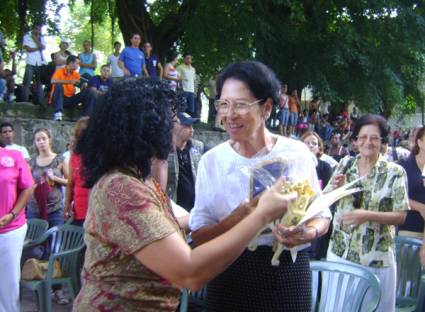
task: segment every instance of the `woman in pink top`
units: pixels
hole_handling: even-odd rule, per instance
[[[82,163],[80,154],[75,149],[75,144],[87,127],[89,119],[90,118],[86,116],[79,119],[76,123],[73,132],[70,149],[71,149],[71,156],[69,164],[69,170],[68,183],[66,191],[66,196],[64,214],[65,214],[64,218],[67,219],[72,206],[73,222],[74,225],[82,226],[86,217],[88,205],[88,201],[89,189],[85,187],[85,181],[82,175]]]
[[[32,193],[33,179],[28,165],[22,156],[20,152],[7,149],[0,147],[0,269],[0,307],[0,311],[19,312],[19,295],[20,265],[22,250],[27,228],[24,208]]]

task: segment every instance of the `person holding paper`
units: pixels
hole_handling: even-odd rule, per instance
[[[192,238],[196,245],[204,244],[225,232],[237,226],[256,211],[256,198],[246,202],[250,197],[250,177],[244,174],[242,168],[253,166],[277,157],[284,157],[290,154],[295,155],[301,160],[302,168],[299,178],[308,182],[317,195],[321,193],[315,169],[314,157],[303,143],[285,137],[272,134],[266,128],[266,121],[270,116],[272,107],[278,105],[280,84],[272,70],[260,62],[246,61],[228,65],[217,78],[217,98],[215,106],[230,138],[227,142],[220,144],[203,155],[198,166],[195,194],[195,204],[189,219],[189,226],[192,231]],[[280,265],[272,267],[271,262],[274,252],[272,247],[276,239],[269,237],[260,237],[256,251],[245,250],[233,264],[217,277],[208,283],[207,300],[207,311],[311,311],[311,272],[309,266],[309,256],[306,250],[299,251],[294,263],[288,249],[280,255]],[[275,234],[288,248],[307,243],[327,232],[329,224],[330,213],[328,209],[324,217],[308,221],[304,227],[279,227]]]
[[[77,149],[80,153],[84,169],[83,174],[87,187],[91,188],[89,205],[84,226],[87,247],[82,275],[83,285],[74,303],[73,311],[176,311],[182,287],[197,291],[209,280],[221,272],[237,258],[256,233],[269,222],[285,214],[289,203],[296,197],[292,194],[283,196],[279,191],[283,183],[279,182],[262,194],[256,210],[235,227],[205,245],[190,249],[181,232],[183,215],[172,209],[170,200],[152,175],[151,166],[153,159],[165,160],[171,150],[173,121],[178,106],[184,99],[170,89],[168,83],[148,78],[126,79],[116,82],[102,99],[102,105],[97,106],[96,111],[90,118],[87,129],[77,142]]]
[[[382,143],[388,141],[389,128],[385,119],[378,115],[365,115],[357,121],[353,131],[353,136],[359,149],[359,155],[353,158],[347,157],[341,160],[330,182],[323,192],[325,192],[362,177],[358,184],[362,191],[342,199],[337,203],[333,223],[333,227],[327,255],[327,260],[360,265],[366,268],[378,276],[381,282],[381,299],[377,311],[387,312],[395,311],[396,277],[396,264],[394,248],[395,225],[404,222],[409,205],[406,187],[407,183],[406,172],[402,167],[385,159],[380,153]],[[364,302],[369,302],[367,294]]]

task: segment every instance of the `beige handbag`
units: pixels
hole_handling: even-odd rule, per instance
[[[21,276],[21,280],[41,280],[46,278],[48,269],[48,260],[40,260],[35,258],[31,258],[26,261],[22,269]],[[55,260],[53,266],[53,279],[61,278],[63,275],[59,260]]]

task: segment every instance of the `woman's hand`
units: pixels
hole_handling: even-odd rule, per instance
[[[345,226],[349,226],[352,228],[354,228],[368,221],[367,216],[367,211],[363,209],[357,209],[353,211],[345,213],[342,216],[342,224]]]
[[[13,219],[13,215],[10,213],[5,214],[4,216],[0,218],[0,228],[1,228],[9,224]]]
[[[297,198],[297,193],[295,192],[288,194],[282,194],[281,191],[283,186],[284,180],[280,180],[271,187],[262,193],[258,203],[257,208],[253,213],[260,213],[266,219],[266,224],[283,216],[287,211],[289,203],[293,201]]]
[[[284,245],[289,248],[291,248],[303,244],[307,243],[315,239],[318,235],[318,231],[312,226],[293,226],[287,227],[280,224],[277,224],[273,231],[274,234],[279,243]]]
[[[334,189],[338,188],[342,186],[346,183],[346,176],[343,174],[338,174],[340,175],[336,175],[332,181],[332,186]]]
[[[46,170],[46,176],[52,181],[54,181],[55,176],[53,172],[53,170],[54,169],[50,168]]]
[[[65,205],[64,210],[64,221],[66,222],[71,215],[70,214],[71,209],[70,208],[68,205]]]

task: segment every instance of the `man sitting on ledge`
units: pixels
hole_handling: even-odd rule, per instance
[[[89,82],[89,87],[95,94],[99,96],[104,94],[111,88],[113,81],[111,77],[111,71],[109,65],[102,65],[101,68],[101,75],[97,75],[92,77]]]
[[[51,99],[51,104],[53,105],[55,113],[54,114],[53,119],[58,121],[62,120],[62,111],[64,107],[72,107],[76,106],[81,102],[83,106],[83,116],[90,115],[96,103],[96,94],[90,89],[86,89],[76,95],[75,86],[76,84],[80,83],[80,74],[76,71],[78,67],[78,58],[71,54],[66,61],[66,66],[56,70],[51,79],[52,86]]]

